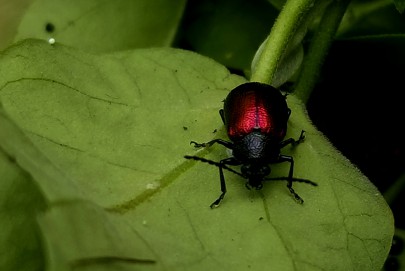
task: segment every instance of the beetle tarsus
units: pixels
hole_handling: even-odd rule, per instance
[[[297,203],[299,204],[303,204],[304,202],[304,201],[294,190],[291,186],[290,187],[288,183],[287,187],[288,186],[290,192],[294,198]]]
[[[225,194],[226,193],[222,193],[218,199],[213,202],[210,206],[211,209],[217,208],[223,199]]]
[[[197,148],[206,147],[206,143],[198,143],[194,141],[192,141],[191,140],[190,145],[193,144],[194,144],[194,147]]]
[[[305,138],[305,132],[306,131],[302,130],[300,135],[298,139],[297,140],[293,138],[289,138],[281,142],[280,143],[279,147],[282,148],[290,144],[294,147],[299,144],[303,142]]]
[[[306,131],[302,130],[300,135],[298,139],[297,140],[293,139],[291,141],[291,145],[294,147],[303,142],[305,138],[305,132]]]
[[[296,139],[295,142],[292,143],[293,146],[295,146],[302,142],[305,138],[305,132],[306,131],[302,130],[300,135],[297,141]]]

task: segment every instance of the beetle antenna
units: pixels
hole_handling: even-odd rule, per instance
[[[293,176],[292,181],[294,182],[298,182],[305,183],[309,184],[313,186],[318,186],[318,184],[314,182],[307,179],[295,178]],[[272,180],[279,181],[289,181],[289,178],[287,177],[273,177],[271,178],[264,178],[263,181],[274,181]]]
[[[184,158],[187,159],[204,162],[205,163],[209,163],[207,164],[213,165],[217,167],[222,167],[222,168],[227,170],[235,174],[244,178],[247,178],[241,174],[242,173],[236,171],[229,167],[223,164],[221,164],[218,162],[213,161],[211,160],[196,156],[193,156],[185,155]]]

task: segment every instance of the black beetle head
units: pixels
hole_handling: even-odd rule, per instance
[[[242,175],[249,180],[248,181],[245,186],[249,189],[253,188],[257,190],[261,189],[262,187],[262,182],[264,178],[265,177],[270,174],[270,167],[267,165],[263,165],[257,166],[250,164],[245,164],[247,165],[242,165],[241,170]]]

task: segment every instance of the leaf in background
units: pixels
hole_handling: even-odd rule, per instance
[[[281,10],[284,5],[286,1],[287,0],[267,0],[271,5],[279,10]]]
[[[265,39],[278,12],[268,3],[262,0],[246,1],[241,0],[235,1],[226,0],[216,1],[190,1],[186,19],[185,39],[187,43],[194,51],[212,58],[224,65],[231,68],[241,70],[249,70],[251,60],[260,44]]]
[[[396,8],[398,11],[398,12],[402,14],[405,8],[405,1],[403,0],[393,0],[394,3]]]
[[[77,0],[69,1],[47,0],[36,0],[27,11],[21,22],[15,41],[30,38],[46,39],[53,37],[58,42],[93,52],[106,52],[136,48],[159,46],[170,46],[173,41],[185,7],[186,1],[182,0],[169,1],[165,0],[157,0],[151,1],[147,0],[129,1],[124,0],[108,1],[100,1],[96,0],[84,1]]]
[[[208,270],[212,268],[224,270],[311,270],[315,268],[327,270],[380,270],[390,247],[393,230],[392,214],[382,196],[368,180],[329,144],[311,124],[301,103],[292,94],[287,97],[292,112],[287,136],[296,138],[302,129],[307,131],[307,139],[295,149],[286,147],[282,152],[295,157],[295,176],[310,179],[318,183],[318,187],[294,183],[294,189],[306,200],[303,205],[296,204],[283,182],[266,183],[262,191],[247,191],[240,177],[226,173],[228,193],[219,209],[211,210],[208,206],[219,194],[218,170],[208,165],[183,159],[182,155],[195,153],[188,141],[207,141],[216,136],[226,139],[218,113],[221,102],[230,89],[243,82],[243,78],[233,76],[222,66],[208,59],[186,51],[171,49],[136,50],[101,56],[94,56],[60,45],[52,46],[44,42],[30,40],[14,46],[0,56],[0,69],[4,72],[0,78],[0,146],[32,175],[46,199],[52,199],[46,212],[39,220],[46,248],[43,252],[51,267],[96,270],[119,267],[123,270]],[[226,156],[226,152],[219,145],[197,153],[217,161]],[[272,165],[272,176],[286,176],[288,165]],[[215,129],[220,129],[216,135],[211,132]]]
[[[10,0],[2,0],[0,3],[0,34],[1,32],[0,41],[0,50],[2,50],[10,45],[16,34],[17,28],[20,23],[21,19],[32,0],[22,0],[18,1]]]
[[[352,1],[347,10],[339,27],[337,34],[337,38],[353,38],[365,36],[375,35],[398,34],[405,33],[405,22],[404,18],[395,8],[392,1]],[[396,5],[397,9],[400,5]]]
[[[43,269],[44,262],[43,247],[40,239],[39,228],[36,222],[37,215],[45,210],[46,203],[38,188],[29,175],[16,165],[15,161],[0,149],[0,172],[1,176],[0,193],[0,219],[1,223],[0,240],[0,270],[39,271]]]
[[[83,201],[73,202],[67,202],[57,203],[44,215],[39,217],[39,223],[44,234],[44,242],[47,248],[51,253],[48,254],[48,270],[60,271],[64,268],[77,270],[90,270],[116,270],[121,264],[127,267],[118,270],[133,270],[134,266],[143,266],[156,265],[155,268],[161,268],[156,261],[156,256],[142,236],[132,229],[128,223],[119,216],[109,213],[92,203]]]

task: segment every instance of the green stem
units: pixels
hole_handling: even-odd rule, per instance
[[[402,194],[405,190],[405,175],[404,173],[386,190],[383,194],[383,195],[388,204],[392,205],[394,201],[400,197],[401,197],[401,192]]]
[[[321,21],[311,41],[307,55],[304,57],[304,61],[297,81],[295,87],[294,93],[305,103],[307,102],[314,87],[318,79],[323,62],[332,43],[336,32],[342,19],[350,0],[342,0],[338,1],[334,1],[326,8]]]
[[[271,84],[279,63],[285,51],[290,40],[294,35],[302,20],[317,0],[288,0],[279,15],[267,39],[267,41],[261,54],[257,62],[251,77],[251,81],[253,81]]]

